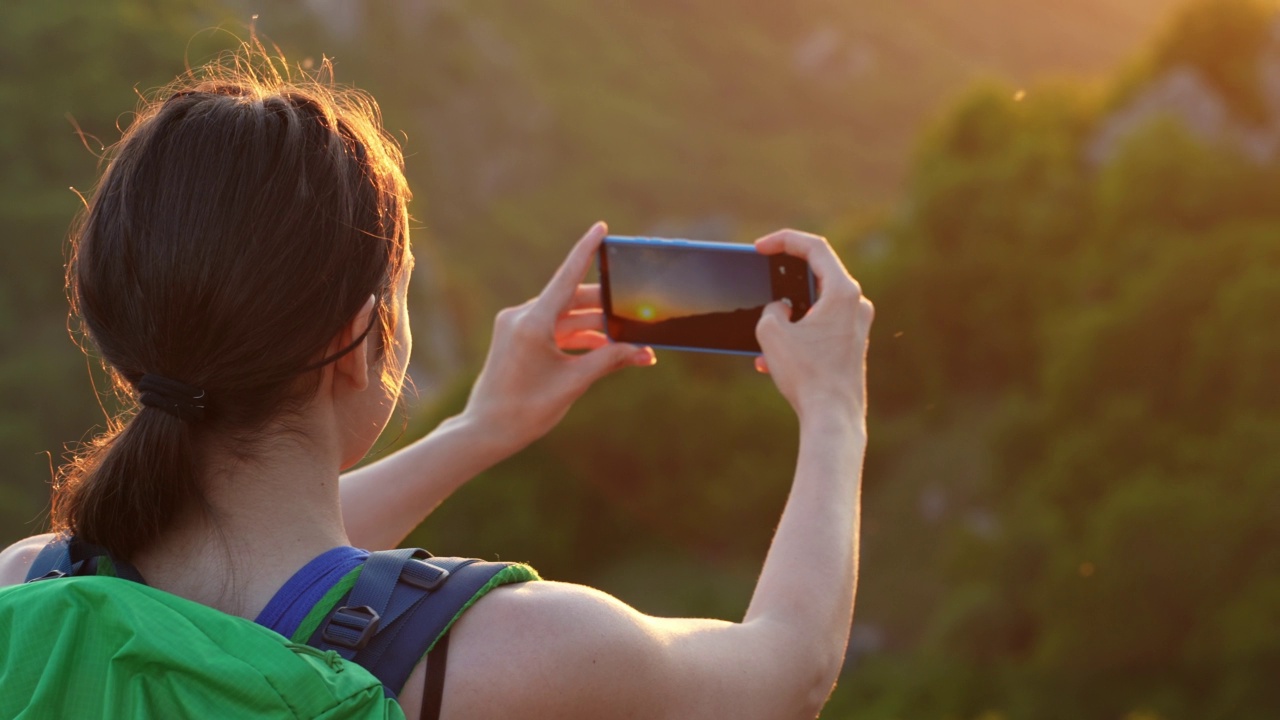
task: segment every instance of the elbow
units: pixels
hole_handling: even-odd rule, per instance
[[[791,686],[793,694],[789,704],[794,713],[788,712],[786,716],[810,720],[817,717],[832,693],[844,664],[844,647],[825,647],[817,648],[810,646],[806,648],[795,648],[796,652],[791,655]]]
[[[790,718],[811,720],[817,717],[831,695],[844,664],[848,637],[847,627],[812,628],[762,620],[756,627],[769,634],[759,647],[759,656],[774,658],[773,662],[768,663],[769,677],[761,679],[760,688],[773,688],[764,692],[758,718]]]
[[[802,701],[805,718],[816,718],[830,697],[833,691],[843,666],[844,658],[844,652],[838,653],[824,653],[822,658],[818,660],[806,686],[806,691]]]

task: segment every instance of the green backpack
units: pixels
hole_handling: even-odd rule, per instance
[[[500,584],[538,579],[527,565],[432,557],[417,549],[375,553],[316,607],[302,637],[288,639],[261,625],[126,579],[132,574],[100,555],[73,564],[65,551],[51,562],[38,559],[28,583],[0,590],[0,720],[239,718],[297,718],[333,720],[404,719],[395,697],[415,664],[447,633],[455,620],[485,593]]]

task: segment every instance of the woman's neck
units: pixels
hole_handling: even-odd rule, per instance
[[[342,521],[338,487],[340,459],[322,449],[333,443],[307,443],[290,440],[273,443],[253,461],[229,461],[231,454],[212,452],[202,465],[211,469],[204,481],[206,508],[190,508],[150,547],[136,555],[133,561],[151,586],[252,620],[286,581],[301,567],[325,550],[348,543]]]

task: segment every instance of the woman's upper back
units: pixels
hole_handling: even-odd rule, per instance
[[[787,689],[799,687],[790,673],[797,665],[764,649],[771,637],[782,629],[705,620],[671,620],[645,616],[607,594],[582,586],[548,581],[495,588],[460,617],[452,631],[441,718],[718,718],[799,718],[811,699]],[[23,540],[0,553],[0,586],[21,583],[35,556],[51,536],[43,535]],[[426,666],[424,662],[412,674],[400,699],[407,716],[417,718]],[[744,658],[742,651],[759,644],[757,656]]]

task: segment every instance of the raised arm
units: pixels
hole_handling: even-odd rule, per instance
[[[580,586],[546,583],[498,589],[464,616],[454,632],[443,718],[652,718],[770,720],[815,717],[830,694],[842,663],[851,622],[856,581],[861,467],[866,445],[864,359],[873,309],[822,238],[786,230],[759,240],[757,248],[766,254],[785,251],[808,259],[821,283],[821,297],[804,319],[792,324],[782,303],[768,307],[757,329],[769,370],[800,418],[801,443],[792,489],[745,618],[739,623],[697,619],[665,619],[646,616],[604,593]]]
[[[541,437],[560,421],[574,401],[596,380],[623,367],[652,365],[655,360],[651,350],[624,344],[610,344],[600,331],[603,325],[599,286],[581,284],[608,229],[598,222],[578,241],[541,295],[521,305],[503,310],[497,316],[488,357],[463,413],[444,422],[426,437],[384,459],[343,475],[339,481],[344,521],[351,544],[373,550],[394,548],[441,502],[470,479]],[[587,351],[574,356],[564,351]]]
[[[837,673],[847,644],[857,578],[861,475],[867,440],[866,427],[865,355],[874,308],[823,238],[785,230],[757,241],[757,249],[767,254],[785,252],[807,259],[819,281],[820,299],[799,323],[788,322],[789,309],[778,302],[767,308],[757,331],[764,353],[761,369],[771,372],[779,389],[799,416],[801,430],[799,458],[791,492],[745,620],[759,619],[784,624],[810,647],[840,657],[834,668]]]

